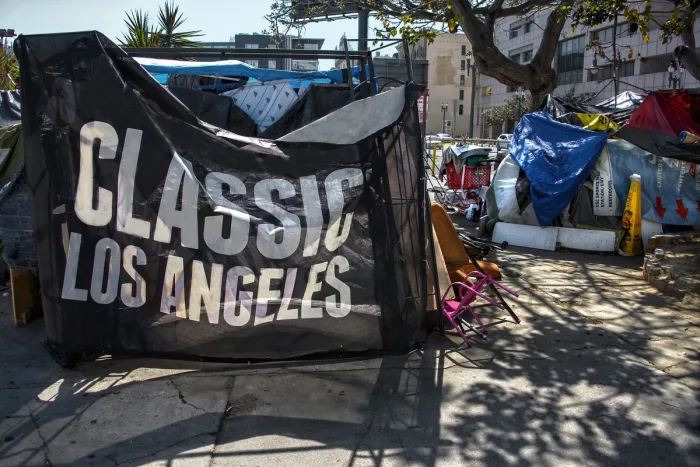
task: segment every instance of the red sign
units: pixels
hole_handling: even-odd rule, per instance
[[[428,114],[429,98],[429,94],[427,88],[424,93],[418,98],[417,103],[419,115],[419,122],[422,123],[427,121]]]

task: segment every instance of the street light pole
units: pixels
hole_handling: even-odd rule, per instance
[[[477,71],[476,66],[471,64],[471,60],[467,58],[467,74],[472,73],[472,81],[471,98],[470,109],[469,132],[469,138],[474,138],[474,112],[475,108],[476,86],[476,75]]]
[[[443,116],[442,131],[442,133],[446,133],[446,113],[448,109],[448,104],[444,102],[441,103],[441,108]]]
[[[617,98],[619,91],[619,85],[617,69],[619,65],[616,36],[617,38],[618,22],[618,12],[616,12],[614,16],[613,29],[613,42],[612,40],[613,58],[612,69],[614,89],[614,103],[613,112],[617,112]]]

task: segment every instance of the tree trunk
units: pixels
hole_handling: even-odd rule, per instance
[[[693,14],[688,29],[679,35],[683,43],[684,44],[675,48],[674,53],[678,59],[683,65],[687,72],[697,80],[700,81],[700,58],[697,54],[694,34],[695,14]]]
[[[542,41],[532,61],[526,65],[519,64],[511,60],[502,53],[494,43],[494,31],[495,21],[499,18],[497,9],[487,14],[483,20],[475,14],[468,1],[454,1],[453,5],[459,17],[460,25],[472,46],[472,51],[477,68],[481,73],[509,86],[525,86],[532,94],[531,110],[536,109],[540,104],[544,96],[555,89],[557,76],[555,71],[552,67],[552,63],[557,50],[559,39],[566,20],[566,15],[564,11],[558,8],[552,9],[543,32]],[[573,4],[573,0],[566,0],[560,3],[566,5]]]
[[[530,90],[531,98],[531,107],[530,111],[533,112],[539,109],[540,106],[544,100],[547,94],[549,94],[555,89],[553,88],[548,91],[540,91]]]

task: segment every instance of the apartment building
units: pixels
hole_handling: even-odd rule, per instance
[[[674,59],[673,50],[680,44],[677,38],[666,44],[662,43],[658,26],[651,29],[648,42],[644,42],[640,32],[631,33],[627,24],[621,18],[616,30],[612,24],[605,24],[592,28],[578,28],[572,33],[570,23],[565,24],[553,65],[558,75],[558,84],[554,94],[563,95],[567,93],[582,94],[598,94],[590,102],[595,103],[614,97],[614,87],[612,83],[612,63],[606,58],[599,57],[593,50],[586,50],[586,45],[596,37],[600,43],[609,42],[616,36],[616,46],[622,60],[618,69],[619,92],[628,91],[638,92],[674,88],[689,89],[699,87],[700,83],[687,73],[680,71],[674,72],[669,82],[669,66]],[[549,12],[545,10],[525,18],[506,18],[496,23],[495,32],[496,43],[500,50],[511,59],[523,64],[529,63],[539,47]],[[477,102],[477,133],[484,137],[494,137],[503,132],[511,132],[515,123],[511,122],[500,128],[484,126],[483,112],[492,107],[502,105],[516,94],[517,88],[507,86],[487,76],[481,76]],[[695,29],[696,41],[700,41],[700,24],[696,22]],[[628,51],[632,50],[633,57],[628,58]]]
[[[454,135],[468,135],[470,118],[473,77],[473,68],[469,67],[470,61],[467,56],[471,50],[471,46],[464,34],[439,34],[434,41],[426,46],[419,44],[411,50],[416,51],[425,50],[425,54],[428,61],[428,77],[427,82],[429,101],[427,116],[426,134],[447,133]],[[420,52],[415,57],[419,58]]]
[[[231,37],[228,42],[206,42],[202,43],[202,47],[215,48],[265,49],[274,49],[278,48],[291,49],[318,50],[322,48],[325,39],[309,38],[303,38],[290,36],[286,36],[281,38],[276,38],[270,35],[253,33],[254,34],[237,34]],[[299,71],[317,71],[319,68],[319,60],[269,58],[262,55],[258,57],[252,56],[246,59],[245,62],[253,66],[263,68]]]

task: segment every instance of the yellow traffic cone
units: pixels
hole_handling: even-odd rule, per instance
[[[622,219],[622,229],[623,233],[618,253],[627,256],[637,256],[643,254],[641,229],[641,177],[637,174],[632,174],[630,178],[631,183]]]

